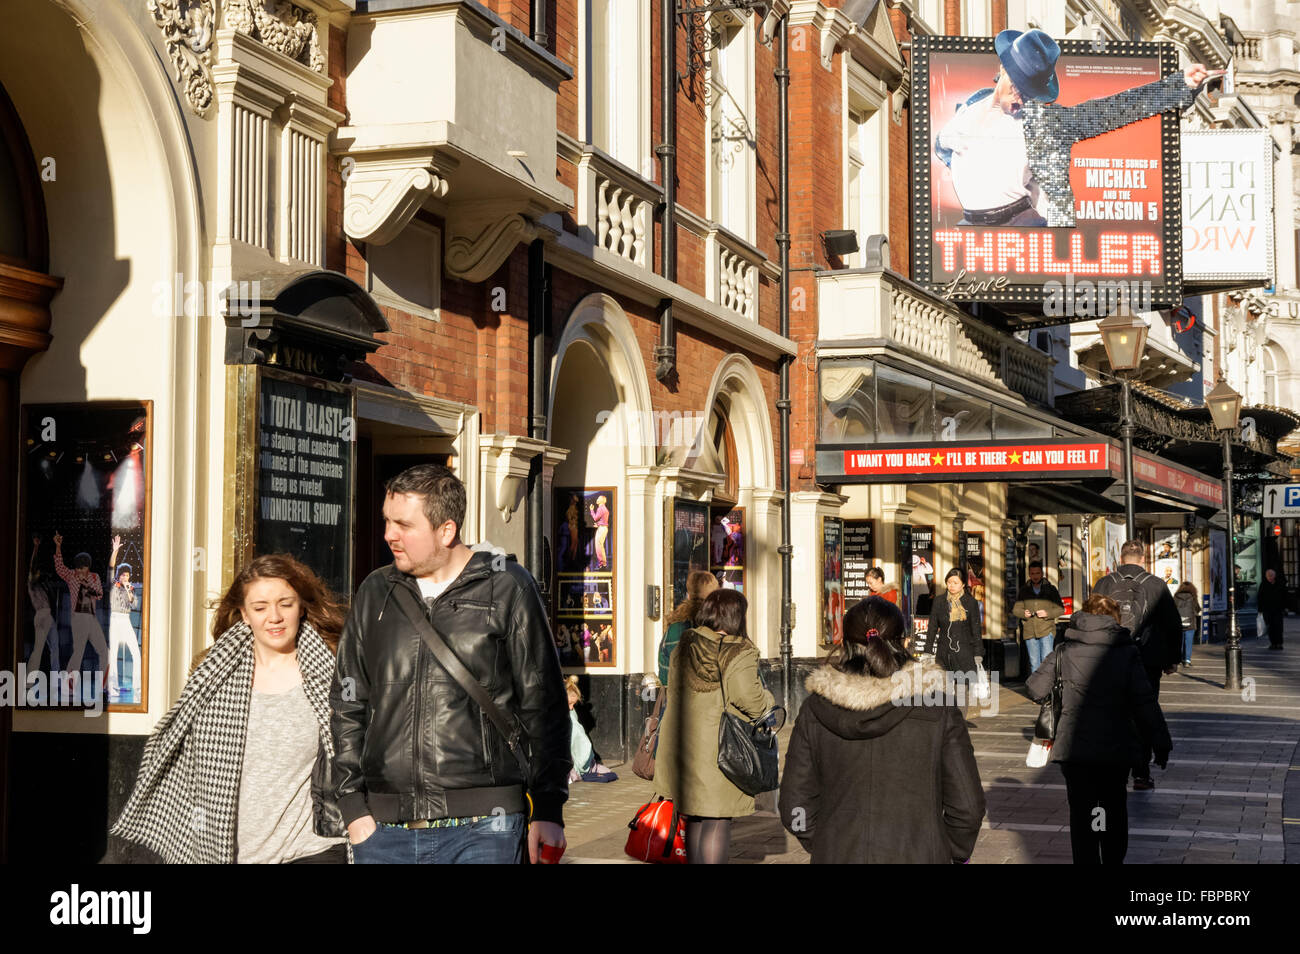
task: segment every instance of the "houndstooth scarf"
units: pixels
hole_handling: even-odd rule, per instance
[[[169,863],[234,863],[236,852],[236,818],[254,666],[253,641],[250,627],[241,621],[217,638],[206,657],[187,681],[179,699],[159,722],[146,745],[133,793],[111,833],[148,847]],[[304,620],[299,627],[297,654],[305,694],[315,714],[327,757],[334,758],[328,695],[336,660],[315,629]]]

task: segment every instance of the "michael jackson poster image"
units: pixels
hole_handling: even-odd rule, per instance
[[[1045,301],[1047,283],[1126,282],[1134,307],[1173,303],[1179,297],[1180,259],[1175,253],[1180,229],[1177,112],[1190,106],[1209,73],[1199,65],[1178,72],[1172,45],[1116,43],[1100,54],[1084,41],[1055,41],[1041,30],[1005,31],[995,38],[917,37],[914,41],[913,165],[924,180],[914,192],[914,278],[952,300]],[[1083,294],[1063,306],[1082,305],[1092,316],[1096,297]],[[1162,134],[1167,123],[1175,134],[1168,143]]]
[[[616,501],[614,488],[556,488],[554,501],[555,541],[555,568],[553,634],[562,666],[574,668],[609,667],[616,665],[615,598],[616,585],[615,560]]]

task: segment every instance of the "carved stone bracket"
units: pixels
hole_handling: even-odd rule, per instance
[[[518,243],[530,241],[537,233],[537,227],[520,213],[517,203],[484,202],[459,206],[456,214],[447,218],[448,237],[446,243],[444,262],[448,276],[470,282],[482,282],[498,269]]]
[[[545,454],[545,464],[552,468],[568,457],[567,449],[553,447],[544,441],[521,436],[497,433],[482,435],[480,441],[483,471],[486,481],[485,490],[491,493],[490,503],[499,512],[504,523],[508,523],[523,500],[531,463],[534,457]]]
[[[399,234],[427,199],[445,197],[450,187],[443,170],[428,156],[404,159],[367,160],[363,157],[349,157],[344,159],[345,173],[344,227],[349,236],[357,240],[381,245],[389,242]]]
[[[325,61],[319,44],[316,14],[284,0],[224,0],[223,20],[226,27],[258,40],[266,47],[305,65],[317,72],[324,73]]]
[[[212,0],[149,0],[147,8],[155,24],[162,32],[166,52],[173,66],[175,80],[180,85],[184,97],[196,114],[204,116],[212,104],[214,92],[211,71],[211,53],[214,12]]]

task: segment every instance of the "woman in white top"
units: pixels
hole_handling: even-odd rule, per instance
[[[215,609],[213,645],[200,656],[178,701],[160,721],[146,746],[135,788],[112,833],[153,850],[166,862],[227,863],[346,862],[345,832],[330,783],[333,752],[328,695],[334,674],[334,653],[345,616],[331,592],[309,568],[286,554],[254,558],[238,575]]]

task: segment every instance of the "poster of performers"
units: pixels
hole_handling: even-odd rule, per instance
[[[938,584],[934,564],[933,526],[911,526],[911,578],[913,631],[917,635],[925,632]]]
[[[1142,290],[1141,311],[1177,303],[1181,296],[1180,216],[1166,213],[1181,188],[1178,140],[1179,111],[1189,107],[1206,75],[1204,69],[1180,71],[1173,44],[1125,43],[1100,52],[1084,41],[1056,41],[1041,30],[1004,31],[994,38],[917,36],[913,43],[912,167],[919,173],[913,192],[914,279],[953,300],[1052,303],[1066,281],[1080,284],[1074,305],[1096,305],[1094,282]],[[1044,306],[1043,322],[1061,315]]]
[[[148,711],[148,583],[150,408],[149,403],[95,402],[82,404],[25,406],[22,413],[23,451],[21,502],[19,621],[15,670],[25,674],[20,704],[30,707],[77,706],[114,711]]]
[[[1181,561],[1180,532],[1176,529],[1158,529],[1152,529],[1151,572],[1167,585],[1172,596],[1181,584]]]
[[[615,626],[616,560],[616,499],[614,488],[556,488],[554,501],[556,578],[554,588],[553,633],[562,666],[573,668],[610,667],[616,665],[617,645]]]
[[[1074,530],[1073,525],[1061,523],[1057,528],[1057,554],[1055,583],[1064,602],[1064,607],[1067,614],[1073,613],[1072,585],[1073,579],[1072,559]]]
[[[985,572],[985,540],[983,532],[967,532],[965,536],[965,560],[966,580],[969,591],[980,604],[982,632],[985,626],[986,593]]]
[[[672,586],[666,606],[675,607],[686,599],[688,576],[692,570],[708,570],[710,565],[710,509],[707,503],[678,498],[667,500],[669,573]]]
[[[843,638],[843,619],[845,608],[843,585],[843,544],[844,524],[841,519],[825,517],[822,521],[822,614],[822,644],[827,647],[840,644]]]
[[[712,514],[710,533],[710,569],[718,579],[721,587],[744,592],[745,572],[745,529],[744,508],[738,507],[728,510],[715,509]]]

